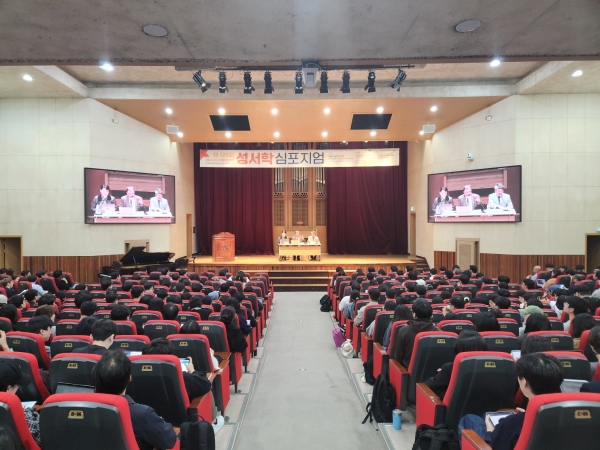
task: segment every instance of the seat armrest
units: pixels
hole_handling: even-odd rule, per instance
[[[231,352],[215,352],[215,355],[217,355],[223,359],[219,365],[219,369],[221,370],[225,368],[229,362],[229,357],[230,359]]]
[[[406,401],[408,392],[409,374],[405,367],[397,361],[390,358],[388,366],[389,376],[389,380],[395,389],[395,407],[406,411]]]
[[[416,383],[416,425],[417,427],[423,424],[434,426],[444,421],[445,406],[441,400],[428,386],[423,383]]]
[[[488,443],[483,440],[474,430],[470,430],[464,429],[461,436],[461,446],[462,450],[492,450]]]

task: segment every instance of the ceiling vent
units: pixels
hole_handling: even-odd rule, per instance
[[[167,134],[174,134],[176,135],[179,131],[179,130],[178,126],[172,125],[167,125],[166,128]]]
[[[423,125],[422,132],[425,134],[435,133],[435,125],[433,124],[429,124],[427,125]]]

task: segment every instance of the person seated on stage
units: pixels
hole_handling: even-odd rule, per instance
[[[436,214],[441,214],[441,206],[444,205],[453,206],[453,199],[448,194],[448,187],[444,186],[440,188],[439,195],[435,199],[432,207],[432,211]]]
[[[311,231],[311,235],[309,236],[307,240],[307,244],[312,245],[319,245],[321,244],[318,236],[317,236],[315,231]],[[315,260],[317,259],[317,255],[311,255],[310,258],[311,260]]]
[[[150,198],[150,202],[149,211],[152,212],[159,212],[165,214],[170,214],[171,212],[168,203],[167,199],[163,198],[163,191],[160,189],[155,189],[155,197]]]
[[[93,354],[97,354],[101,355],[105,354],[112,344],[117,331],[117,325],[110,319],[98,319],[92,326],[91,335],[93,343],[76,349],[71,353]]]
[[[277,244],[278,246],[282,245],[282,241],[288,239],[288,237],[285,230],[282,230],[282,232],[280,236],[278,237]],[[287,260],[287,257],[285,256],[280,256],[279,260]]]
[[[408,368],[411,360],[414,342],[417,335],[422,332],[433,331],[439,331],[432,320],[433,311],[431,305],[425,300],[419,299],[412,305],[412,309],[415,319],[410,321],[407,326],[402,327],[396,335],[394,343],[394,352],[391,358],[401,363],[404,367]]]
[[[102,205],[111,205],[116,206],[116,198],[110,195],[110,189],[108,184],[102,184],[100,188],[100,194],[94,197],[91,204],[91,209],[92,213],[97,214],[102,214]]]
[[[177,436],[172,426],[156,414],[155,410],[148,406],[135,403],[133,399],[126,394],[126,390],[131,378],[131,361],[121,350],[113,350],[105,353],[94,367],[92,375],[96,393],[100,393],[124,396],[128,403],[134,435],[140,450],[151,450],[155,448],[168,449],[175,447]]]
[[[458,196],[458,201],[457,206],[469,206],[471,210],[480,209],[482,204],[481,202],[480,195],[472,193],[471,186],[466,184],[463,188],[463,195]]]
[[[299,242],[297,243],[300,244],[304,242],[304,238],[300,233],[299,231],[295,231],[294,237],[293,235],[291,239],[292,240]],[[295,255],[294,257],[293,255],[293,259],[299,261],[301,260],[301,257],[299,255]]]
[[[133,186],[128,186],[126,189],[126,195],[122,196],[120,200],[120,206],[123,207],[133,208],[134,211],[144,211],[145,208],[142,197],[135,194],[135,190]]]
[[[519,386],[524,396],[530,399],[536,395],[555,393],[561,393],[560,387],[564,379],[562,366],[559,360],[553,356],[543,353],[532,353],[521,357],[516,364],[516,369]],[[464,416],[460,421],[458,428],[460,434],[462,429],[472,429],[489,444],[495,450],[514,450],[524,425],[525,412],[521,409],[518,413],[509,415],[501,419],[495,427],[494,427],[487,414],[485,420],[478,416],[471,414]]]
[[[497,183],[494,187],[495,193],[488,196],[488,200],[487,209],[500,209],[505,211],[509,211],[514,209],[511,199],[509,194],[504,193],[504,185],[501,183]]]

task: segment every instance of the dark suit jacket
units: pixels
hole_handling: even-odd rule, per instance
[[[472,193],[471,195],[472,205],[472,209],[474,209],[479,205],[481,204],[481,200],[479,195],[477,194]],[[460,206],[468,206],[465,197],[464,193],[458,197],[457,205]]]
[[[449,385],[453,367],[453,362],[447,362],[442,365],[441,370],[437,372],[435,376],[431,377],[424,381],[425,384],[442,400],[443,400]]]
[[[177,436],[172,426],[159,416],[153,408],[145,405],[135,403],[131,397],[124,395],[129,404],[130,413],[134,434],[140,450],[153,450],[155,447],[161,449],[168,449],[173,447],[177,441]]]
[[[581,386],[580,392],[600,393],[600,381],[595,381],[587,383],[586,383]]]

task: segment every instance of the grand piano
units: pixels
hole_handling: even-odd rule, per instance
[[[148,268],[152,270],[157,270],[164,267],[173,268],[174,264],[169,260],[176,255],[170,252],[146,252],[143,246],[133,247],[118,261],[116,261],[110,266],[104,266],[102,270],[102,275],[108,275],[112,272],[118,270],[121,275],[133,274],[134,271]]]

